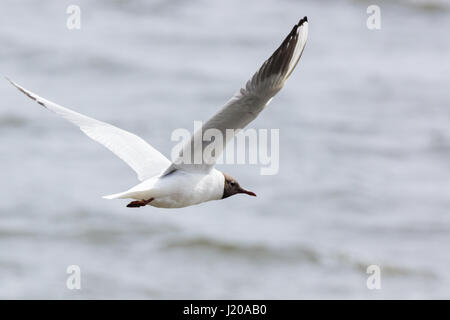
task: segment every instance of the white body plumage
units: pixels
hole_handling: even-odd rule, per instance
[[[223,173],[213,168],[208,174],[191,173],[183,171],[177,171],[165,176],[160,175],[146,180],[132,188],[124,192],[103,197],[107,199],[118,199],[129,198],[137,200],[155,198],[148,205],[163,208],[179,208],[193,205],[208,201],[221,199],[223,195],[225,179]]]

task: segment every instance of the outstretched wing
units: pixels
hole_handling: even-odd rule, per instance
[[[138,174],[138,179],[142,181],[157,175],[163,171],[172,163],[158,151],[139,137],[131,133],[106,123],[94,119],[73,111],[40,97],[8,79],[6,79],[20,91],[33,100],[42,106],[52,111],[78,126],[86,135],[103,145],[115,154],[130,166]]]
[[[247,124],[254,120],[258,115],[271,100],[275,94],[279,92],[294,69],[300,59],[306,43],[308,30],[308,26],[307,17],[304,17],[296,24],[280,46],[253,76],[225,105],[221,110],[205,123],[200,131],[196,132],[192,138],[183,148],[178,159],[164,172],[167,174],[175,170],[182,170],[192,172],[207,172],[212,169],[218,156],[222,153],[223,149],[228,141],[234,137],[226,136],[226,129],[232,129],[236,130],[244,128]],[[215,145],[215,153],[213,157],[203,152],[214,141],[203,141],[202,136],[209,129],[215,129],[221,132],[224,141],[222,150],[219,145]],[[210,146],[209,150],[213,150]]]

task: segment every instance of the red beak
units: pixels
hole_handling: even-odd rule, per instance
[[[239,193],[244,193],[251,196],[255,196],[256,198],[256,194],[253,192],[246,190],[242,188],[241,188]]]

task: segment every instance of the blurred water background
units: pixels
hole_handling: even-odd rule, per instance
[[[260,67],[299,19],[307,14],[310,24],[308,44],[301,61],[285,87],[251,127],[280,129],[280,174],[261,177],[258,166],[223,165],[218,168],[238,178],[243,186],[258,193],[258,198],[240,196],[173,211],[148,207],[137,210],[126,208],[127,200],[106,201],[100,196],[128,189],[137,182],[134,172],[111,153],[79,132],[75,127],[33,103],[4,81],[0,81],[0,298],[140,298],[274,298],[346,298],[371,299],[396,298],[450,298],[450,58],[450,5],[448,1],[300,1],[289,0],[174,1],[21,1],[3,0],[0,4],[0,73],[53,101],[138,134],[168,156],[174,144],[169,138],[175,128],[193,129],[193,120],[203,120],[211,115]],[[366,267],[373,264],[381,266],[381,290],[366,289]],[[367,7],[373,3],[381,7],[381,30],[375,31],[366,28]],[[66,289],[66,268],[70,265],[80,265],[82,290]],[[81,30],[68,31],[66,8],[73,3],[81,7]]]

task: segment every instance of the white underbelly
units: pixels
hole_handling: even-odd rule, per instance
[[[180,196],[176,196],[172,195],[170,196],[155,198],[151,203],[150,201],[149,205],[160,208],[180,208],[198,204],[202,202],[204,202],[209,201],[213,199],[210,199],[202,201],[196,201],[193,199]]]
[[[149,184],[142,183],[140,187],[134,188],[133,192],[128,196],[137,200],[145,200],[155,198],[148,205],[161,208],[179,208],[198,204],[204,202],[221,199],[223,192],[224,181],[223,174],[214,169],[211,173],[207,175],[192,174],[183,172],[177,173],[162,178],[158,181],[149,181]]]

